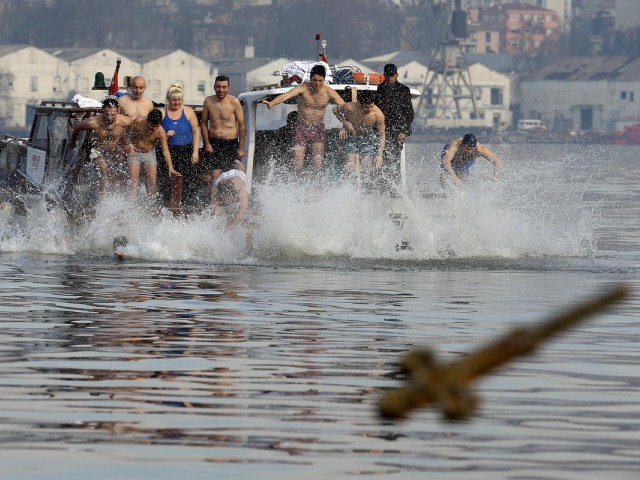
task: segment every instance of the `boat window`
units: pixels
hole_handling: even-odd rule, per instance
[[[31,143],[46,149],[48,142],[48,127],[47,123],[48,117],[45,115],[36,115],[35,124],[33,128],[32,135],[30,142]]]

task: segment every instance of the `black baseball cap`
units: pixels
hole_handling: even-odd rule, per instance
[[[384,67],[384,75],[389,76],[397,74],[397,66],[394,64],[386,64]]]

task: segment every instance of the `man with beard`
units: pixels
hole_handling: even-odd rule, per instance
[[[79,134],[83,131],[91,132],[91,146],[89,156],[91,160],[95,161],[100,171],[99,189],[102,194],[110,181],[121,187],[125,184],[127,175],[127,165],[125,155],[125,146],[124,137],[125,129],[131,124],[132,119],[118,113],[118,102],[115,98],[109,97],[102,102],[102,111],[101,115],[89,118],[77,124],[73,129],[67,147],[69,149],[75,149]]]
[[[229,78],[223,75],[216,77],[214,84],[215,95],[208,96],[204,101],[201,122],[202,135],[205,152],[205,160],[212,167],[212,204],[215,211],[218,197],[213,193],[215,182],[222,173],[233,169],[243,171],[244,167],[241,160],[244,156],[245,134],[245,124],[242,106],[237,98],[229,94]]]

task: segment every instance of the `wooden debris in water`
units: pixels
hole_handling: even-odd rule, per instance
[[[469,354],[460,360],[449,364],[440,364],[431,351],[425,349],[409,352],[402,362],[401,369],[407,376],[407,386],[393,390],[382,398],[379,405],[381,417],[389,419],[398,419],[406,417],[409,411],[435,403],[443,412],[446,420],[462,420],[468,418],[476,409],[479,401],[468,387],[475,379],[492,371],[519,356],[530,354],[551,337],[581,322],[627,296],[628,290],[625,286],[621,286],[593,301],[584,304],[531,328],[516,328],[503,337]]]

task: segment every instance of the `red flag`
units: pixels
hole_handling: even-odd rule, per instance
[[[116,67],[115,71],[111,80],[111,83],[109,89],[109,95],[115,95],[118,91],[119,88],[118,83],[118,74],[121,62],[122,61],[118,59],[116,63]]]

